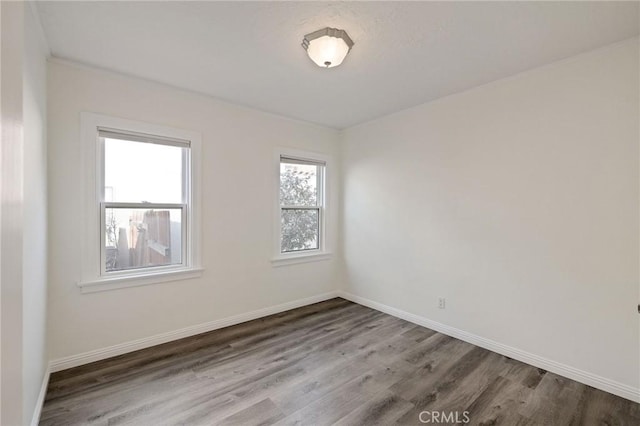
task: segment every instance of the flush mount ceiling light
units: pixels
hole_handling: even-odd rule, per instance
[[[302,44],[311,60],[321,67],[326,68],[330,68],[340,65],[354,44],[346,32],[347,31],[327,27],[304,36]]]

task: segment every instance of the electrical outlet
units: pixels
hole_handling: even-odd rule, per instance
[[[445,309],[446,298],[441,297],[439,298],[438,299],[438,308],[441,309]]]

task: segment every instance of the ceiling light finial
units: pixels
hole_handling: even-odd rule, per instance
[[[331,68],[340,65],[354,44],[346,32],[347,31],[327,27],[304,36],[302,44],[311,60],[319,66],[325,68]]]

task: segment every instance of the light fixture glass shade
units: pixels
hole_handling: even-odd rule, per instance
[[[319,66],[325,68],[329,68],[337,66],[341,64],[353,45],[354,44],[344,30],[340,30],[331,28],[326,28],[305,36],[302,45],[307,51],[308,56]]]

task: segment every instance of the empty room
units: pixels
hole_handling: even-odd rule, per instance
[[[1,1],[0,6],[0,422],[1,426],[60,425],[457,425],[640,425],[640,1],[440,1]]]

